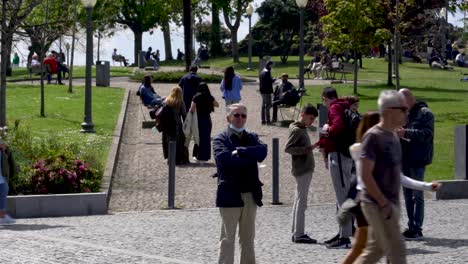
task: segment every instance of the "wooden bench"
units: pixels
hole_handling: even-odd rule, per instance
[[[340,74],[341,75],[339,80],[342,82],[344,81],[345,83],[347,80],[346,75],[354,72],[354,64],[348,63],[342,63],[336,62],[338,63],[338,67],[333,67],[327,71],[327,77],[329,72],[332,80],[336,80],[336,74]]]
[[[44,75],[50,72],[50,66],[48,65],[43,65],[43,67],[41,70],[41,64],[36,64],[34,65],[30,65],[28,68],[28,69],[30,76],[31,83],[33,83],[34,80],[32,76],[35,75],[41,75],[41,71]]]

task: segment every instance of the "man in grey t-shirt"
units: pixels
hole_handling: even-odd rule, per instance
[[[367,246],[355,263],[376,263],[384,254],[393,263],[406,264],[406,251],[404,241],[400,233],[399,220],[399,198],[401,163],[402,154],[399,140],[394,131],[406,122],[408,107],[404,97],[393,90],[382,91],[378,99],[378,105],[381,116],[381,121],[364,135],[362,144],[361,161],[361,176],[365,187],[363,191],[361,207],[369,225],[369,232]]]

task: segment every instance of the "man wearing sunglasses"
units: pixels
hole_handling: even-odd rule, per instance
[[[229,264],[234,263],[235,239],[237,226],[239,226],[240,263],[255,263],[254,241],[255,235],[255,222],[257,206],[262,206],[262,183],[259,179],[258,167],[258,163],[262,162],[267,156],[267,145],[261,141],[255,133],[246,131],[245,126],[247,119],[247,108],[241,104],[233,104],[228,107],[229,110],[226,118],[229,126],[222,132],[213,139],[213,151],[217,169],[218,185],[216,199],[216,205],[219,209],[222,221],[218,263]]]
[[[394,131],[406,123],[408,107],[404,96],[393,90],[387,90],[380,93],[378,100],[378,106],[381,117],[380,122],[365,133],[361,143],[362,149],[360,156],[360,171],[364,187],[361,193],[361,207],[369,225],[368,240],[365,248],[359,257],[354,263],[377,263],[384,254],[393,263],[406,264],[406,251],[404,241],[399,228],[400,211],[399,206],[400,179],[402,154],[400,142]]]
[[[409,89],[399,89],[399,93],[404,96],[409,108],[408,121],[405,126],[397,130],[397,134],[401,139],[403,154],[403,173],[409,177],[418,181],[424,181],[425,167],[432,163],[433,153],[434,123],[434,115],[428,107],[426,103],[420,101],[416,101],[415,97]],[[424,198],[423,191],[420,191],[407,188],[403,188],[403,190],[408,218],[408,228],[402,233],[406,240],[413,240],[423,238],[422,228],[424,217]]]

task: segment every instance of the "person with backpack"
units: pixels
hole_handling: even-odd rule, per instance
[[[184,76],[183,76],[179,82],[179,87],[182,89],[183,93],[183,99],[184,105],[186,110],[190,109],[190,106],[192,102],[193,97],[197,92],[198,87],[202,80],[197,74],[198,68],[197,66],[191,66],[190,68],[190,72]]]
[[[231,66],[230,66],[224,69],[224,77],[222,81],[221,82],[221,87],[220,87],[222,94],[222,96],[225,101],[226,108],[230,105],[235,103],[239,103],[241,101],[241,97],[240,92],[243,86],[241,78],[237,75],[236,75],[233,67]]]
[[[292,159],[292,168],[291,172],[296,182],[296,189],[292,214],[292,242],[297,243],[315,244],[318,241],[310,237],[304,232],[305,220],[305,212],[307,208],[307,204],[309,189],[315,166],[314,156],[312,151],[316,146],[315,144],[311,144],[308,128],[312,125],[318,115],[317,109],[313,106],[309,104],[302,108],[299,120],[292,123],[289,127],[289,135],[284,151],[291,155]]]
[[[325,167],[329,170],[335,192],[338,209],[346,199],[349,191],[352,178],[352,173],[354,165],[353,161],[349,153],[349,146],[354,142],[349,138],[352,133],[351,128],[347,128],[345,117],[345,110],[349,110],[350,104],[343,99],[338,99],[337,90],[331,87],[325,87],[322,93],[323,104],[328,108],[328,114],[327,121],[322,130],[321,135],[324,139],[324,150],[323,148]],[[350,220],[345,223],[340,225],[339,233],[332,238],[326,241],[327,247],[332,249],[345,248],[349,248],[351,245],[350,237],[352,236],[352,221]]]
[[[273,107],[273,111],[272,122],[277,122],[277,118],[278,106],[281,105],[295,106],[298,102],[300,98],[298,92],[292,84],[292,83],[288,81],[288,74],[284,73],[280,76],[282,81],[280,85],[276,87],[274,93],[274,97],[272,105]]]

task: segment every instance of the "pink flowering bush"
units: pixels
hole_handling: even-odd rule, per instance
[[[31,171],[31,190],[33,194],[64,193],[74,193],[99,191],[99,183],[100,181],[95,170],[91,168],[84,161],[69,159],[63,156],[46,159],[40,159],[33,165],[33,169]]]

